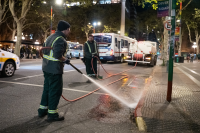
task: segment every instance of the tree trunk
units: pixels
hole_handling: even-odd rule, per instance
[[[181,56],[181,51],[182,39],[182,31],[181,30],[182,30],[180,26],[180,34],[179,32],[180,35],[179,40],[180,38],[179,42],[178,53],[179,56]]]
[[[48,35],[48,31],[45,31],[44,36],[44,41],[45,43]]]
[[[85,31],[86,37],[86,42],[88,37],[88,32]]]
[[[15,38],[15,36],[17,29],[13,29],[12,32],[12,36],[11,40],[13,41]],[[13,44],[12,42],[10,46],[11,48],[12,50],[13,48],[14,42]]]
[[[195,30],[196,42],[197,47],[197,51],[196,54],[199,54],[199,43],[200,35],[199,37],[198,32],[199,31]]]
[[[17,22],[17,39],[15,47],[15,49],[14,53],[19,57],[20,57],[20,48],[22,37],[22,24],[19,22]]]
[[[167,56],[168,56],[167,52],[168,54],[168,49],[169,37],[168,30],[164,29],[164,37],[163,50],[162,58],[164,62],[165,66],[167,62]]]

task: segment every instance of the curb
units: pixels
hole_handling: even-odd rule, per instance
[[[135,118],[136,124],[137,126],[139,131],[144,132],[145,132],[147,128],[146,129],[146,124],[142,117],[137,117]]]
[[[151,82],[151,80],[155,70],[155,68],[154,68],[152,73],[150,74],[149,79],[147,84],[145,85],[144,90],[140,99],[135,109],[134,113],[135,121],[139,131],[141,132],[145,132],[147,131],[147,127],[145,122],[142,117],[142,111],[141,111],[144,104],[148,88]]]

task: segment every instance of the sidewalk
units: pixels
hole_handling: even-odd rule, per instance
[[[170,133],[200,133],[200,88],[189,78],[176,67],[174,67],[173,91],[172,94],[172,100],[169,104],[166,100],[167,90],[168,73],[166,73],[166,67],[161,66],[157,65],[154,70],[150,84],[147,88],[145,99],[141,109],[142,116],[146,124],[147,128],[147,132]]]

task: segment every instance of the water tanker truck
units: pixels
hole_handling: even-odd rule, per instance
[[[129,50],[129,55],[127,56],[127,60],[125,61],[127,61],[129,65],[134,65],[137,61],[137,63],[141,63],[146,64],[153,67],[155,64],[156,66],[157,58],[157,47],[156,49],[157,45],[156,42],[146,41],[139,41],[135,40],[134,42],[130,43]]]

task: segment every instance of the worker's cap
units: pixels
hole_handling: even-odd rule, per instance
[[[70,24],[67,22],[63,20],[60,20],[57,27],[57,30],[61,31],[68,30],[66,29],[70,28]]]

